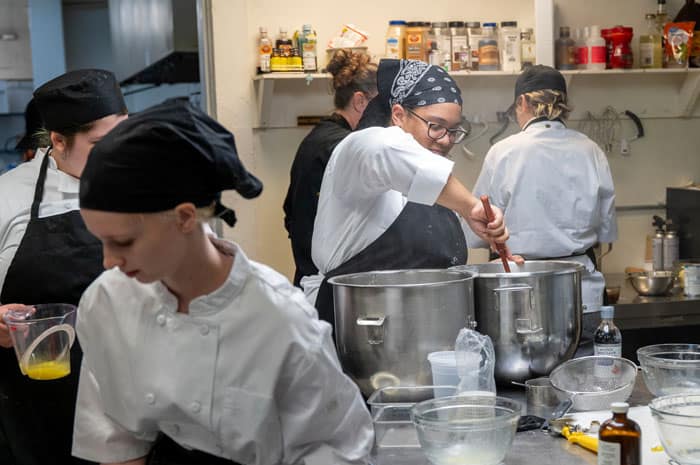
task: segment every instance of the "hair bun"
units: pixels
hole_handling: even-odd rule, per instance
[[[370,61],[370,56],[363,52],[356,52],[348,48],[337,49],[333,54],[327,66],[327,70],[333,77],[333,88],[336,89],[350,85],[356,78],[357,73],[363,71],[366,66]]]

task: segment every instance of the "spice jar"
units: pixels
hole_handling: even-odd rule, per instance
[[[610,58],[610,67],[613,69],[628,69],[632,68],[634,63],[631,42],[633,35],[633,28],[631,27],[617,26],[609,30],[609,35],[612,47],[612,52]]]

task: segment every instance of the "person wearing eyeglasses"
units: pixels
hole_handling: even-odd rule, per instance
[[[454,163],[446,157],[454,145],[466,137],[468,130],[463,127],[461,90],[442,68],[413,60],[381,60],[378,69],[378,94],[368,106],[359,125],[362,129],[347,136],[334,150],[324,173],[312,241],[312,257],[320,273],[301,280],[307,299],[315,304],[321,318],[334,325],[333,296],[327,279],[341,274],[378,270],[428,268],[444,268],[467,263],[467,245],[464,228],[469,228],[486,241],[504,243],[508,237],[501,210],[495,209],[495,221],[489,222],[481,204],[452,174]]]

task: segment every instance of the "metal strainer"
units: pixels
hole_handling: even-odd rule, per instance
[[[562,401],[569,399],[573,402],[572,409],[580,411],[607,410],[612,402],[625,402],[631,394],[635,383],[637,372],[637,366],[630,360],[618,357],[596,356],[590,356],[571,360],[560,365],[551,372],[550,379],[558,398]]]

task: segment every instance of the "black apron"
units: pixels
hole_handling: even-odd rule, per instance
[[[454,212],[439,205],[429,206],[408,202],[391,226],[378,238],[359,253],[340,266],[326,274],[318,293],[316,304],[320,319],[328,321],[334,329],[334,308],[332,286],[327,282],[328,278],[349,273],[397,269],[442,268],[465,264],[467,260],[467,245],[460,221]]]
[[[160,434],[147,460],[147,465],[240,465],[230,460],[219,457],[195,450],[188,450],[179,445],[165,434]]]
[[[44,218],[38,218],[39,206],[42,200],[49,158],[48,152],[42,162],[35,190],[29,223],[6,276],[0,297],[2,303],[69,303],[77,305],[84,289],[103,271],[101,243],[88,232],[77,210]],[[77,339],[71,351],[71,375],[58,380],[36,381],[22,375],[13,349],[0,349],[0,428],[8,447],[0,453],[3,460],[2,465],[69,465],[90,463],[71,456],[74,412],[82,353]]]

